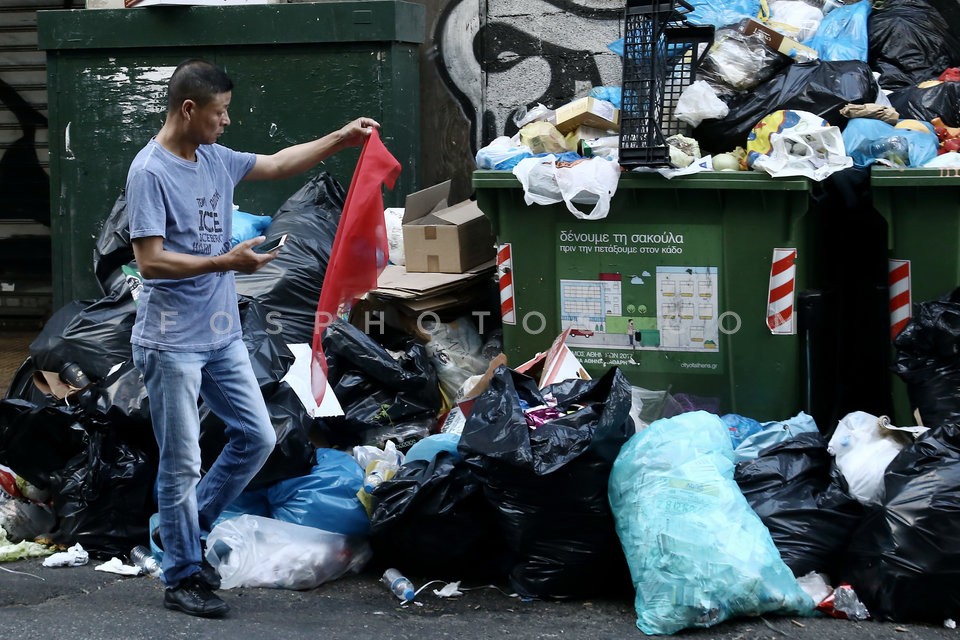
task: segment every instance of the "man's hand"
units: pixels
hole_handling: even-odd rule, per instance
[[[380,124],[376,121],[367,117],[361,117],[343,126],[337,133],[340,143],[343,147],[361,146],[370,134],[373,128],[379,128]]]
[[[250,274],[257,271],[275,258],[278,252],[262,253],[253,252],[253,247],[265,241],[266,236],[257,236],[259,237],[248,240],[239,243],[224,256],[229,259],[231,267],[233,270],[246,274]]]

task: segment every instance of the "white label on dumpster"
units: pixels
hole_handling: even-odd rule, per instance
[[[655,275],[643,271],[625,281],[619,273],[601,273],[596,280],[560,279],[560,308],[562,327],[571,329],[567,343],[602,348],[626,349],[620,361],[613,353],[603,354],[604,362],[610,364],[632,364],[633,352],[643,350],[717,353],[719,349],[718,269],[714,267],[657,266]],[[647,309],[645,305],[623,304],[623,287],[628,285],[636,289],[643,287],[655,291],[655,308]]]

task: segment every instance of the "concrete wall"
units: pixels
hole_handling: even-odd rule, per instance
[[[593,86],[621,85],[621,59],[606,46],[622,36],[624,0],[428,0],[429,42],[424,46],[421,74],[424,101],[422,111],[422,180],[427,181],[453,177],[456,197],[468,196],[476,151],[499,135],[511,135],[517,131],[512,118],[517,111],[541,103],[553,109],[588,93]]]

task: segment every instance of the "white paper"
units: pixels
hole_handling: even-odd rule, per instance
[[[310,368],[312,356],[312,350],[311,345],[304,343],[287,345],[296,358],[281,381],[286,383],[292,388],[306,410],[313,417],[327,417],[344,415],[342,408],[329,382],[325,380],[326,390],[319,408],[312,393]]]
[[[125,565],[121,560],[116,557],[112,557],[109,561],[95,567],[94,570],[128,576],[136,576],[141,574],[140,568],[132,565]]]
[[[89,560],[89,555],[87,551],[83,549],[81,545],[78,543],[66,551],[53,554],[44,559],[42,565],[46,567],[69,567],[86,565]]]

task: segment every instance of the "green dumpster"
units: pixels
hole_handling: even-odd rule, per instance
[[[163,124],[166,80],[180,61],[192,57],[206,58],[224,67],[235,83],[231,107],[232,124],[220,141],[230,147],[264,154],[318,137],[363,114],[380,121],[384,143],[404,166],[396,188],[385,197],[386,206],[402,206],[403,195],[418,188],[419,140],[419,46],[425,35],[424,5],[390,0],[284,4],[224,6],[177,6],[134,9],[42,11],[38,13],[38,46],[47,51],[49,104],[51,199],[54,305],[103,295],[93,275],[92,256],[97,235],[125,183],[127,167],[136,153]],[[283,181],[240,184],[234,202],[247,212],[270,215],[307,180],[304,175]],[[322,166],[347,187],[359,153],[348,149]]]
[[[960,285],[960,169],[896,169],[873,166],[871,173],[871,187],[875,207],[887,221],[888,229],[891,340],[895,338],[909,320],[914,304],[933,300],[947,294]],[[894,409],[893,424],[904,426],[916,424],[904,384],[896,374],[891,374]]]
[[[809,184],[805,178],[774,179],[755,172],[705,173],[668,180],[655,173],[623,173],[608,216],[600,221],[577,220],[563,204],[526,206],[521,185],[509,171],[477,171],[472,175],[478,203],[497,231],[504,348],[511,367],[547,350],[558,335],[569,328],[566,344],[592,377],[616,364],[636,386],[718,399],[721,410],[763,420],[784,419],[806,409],[803,350],[796,314],[796,294],[806,287],[811,258],[806,240]]]

